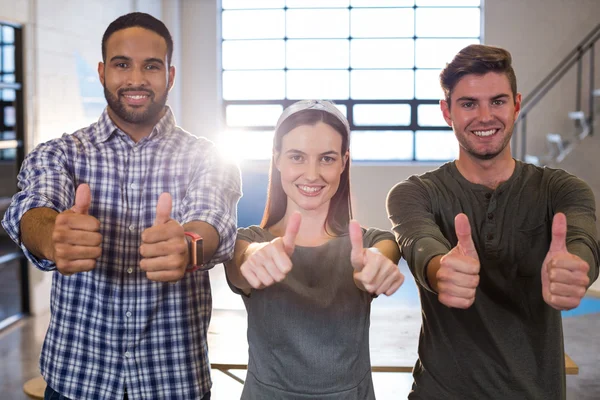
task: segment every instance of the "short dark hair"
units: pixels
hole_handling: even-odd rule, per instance
[[[472,74],[479,75],[483,75],[489,72],[503,73],[506,74],[510,84],[513,97],[516,101],[517,89],[517,82],[515,73],[512,66],[512,58],[510,53],[506,50],[502,48],[488,45],[474,44],[466,47],[459,51],[450,63],[447,64],[440,74],[440,83],[444,93],[445,99],[450,107],[451,95],[453,90],[459,81],[466,75]]]
[[[307,125],[313,126],[320,122],[327,124],[337,131],[342,137],[341,155],[344,156],[350,145],[350,135],[343,121],[329,112],[315,109],[307,109],[292,114],[276,129],[273,141],[273,153],[281,151],[283,137],[296,127]],[[350,193],[350,158],[349,158],[341,175],[339,187],[331,199],[326,220],[326,230],[328,224],[335,235],[341,235],[347,232],[349,222],[352,216]],[[266,206],[261,223],[262,228],[267,229],[275,224],[284,217],[287,206],[287,197],[281,184],[281,174],[275,165],[275,154],[271,160]]]
[[[154,32],[164,38],[167,46],[167,62],[169,66],[171,63],[173,51],[173,42],[171,34],[163,22],[152,16],[146,13],[138,12],[133,12],[119,17],[108,26],[102,38],[102,56],[103,62],[106,62],[106,52],[107,54],[106,43],[112,34],[118,31],[134,27],[140,27]]]

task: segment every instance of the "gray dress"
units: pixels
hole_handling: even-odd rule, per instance
[[[249,353],[248,372],[242,395],[242,400],[263,400],[267,399],[296,400],[316,399],[329,400],[375,400],[372,382],[369,348],[369,332],[371,295],[358,289],[354,283],[350,258],[351,247],[349,236],[345,235],[331,240],[322,246],[314,247],[296,247],[291,259],[293,268],[283,281],[262,290],[252,290],[249,296],[243,296],[248,315],[248,333]],[[250,242],[266,242],[275,238],[272,234],[257,226],[238,229],[238,239]],[[363,232],[364,247],[370,247],[382,240],[395,240],[390,232],[370,228]],[[235,293],[241,292],[230,284]]]

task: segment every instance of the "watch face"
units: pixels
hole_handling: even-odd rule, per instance
[[[195,257],[195,265],[200,266],[202,266],[204,263],[203,241],[203,239],[200,239],[195,242],[196,246]]]

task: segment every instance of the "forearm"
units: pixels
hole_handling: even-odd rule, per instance
[[[437,273],[440,268],[440,261],[443,256],[442,255],[438,255],[433,257],[425,267],[425,274],[429,287],[433,292],[438,293],[438,286]]]
[[[38,258],[54,261],[53,234],[56,217],[58,214],[56,211],[49,208],[42,207],[32,209],[26,212],[21,219],[20,224],[21,235],[20,240],[31,253]]]
[[[416,279],[417,283],[429,290],[437,293],[437,283],[436,274],[440,266],[439,261],[443,255],[451,251],[446,245],[431,237],[425,237],[418,240],[406,250],[405,256],[412,272]]]

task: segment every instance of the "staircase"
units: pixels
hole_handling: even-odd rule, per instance
[[[515,157],[537,165],[549,165],[556,166],[561,163],[577,148],[583,143],[587,142],[594,133],[594,126],[596,122],[596,116],[600,114],[600,89],[595,86],[594,81],[598,74],[598,70],[595,66],[595,43],[600,40],[600,24],[598,24],[522,101],[520,116],[516,124],[511,146]],[[573,128],[570,132],[550,133],[546,134],[546,146],[547,150],[545,154],[528,154],[527,149],[527,129],[528,115],[552,88],[573,68],[576,68],[576,78],[575,87],[576,91],[574,111],[568,113],[567,118],[573,122]],[[584,60],[590,64],[587,70],[589,75],[586,80],[584,89],[583,66]]]

